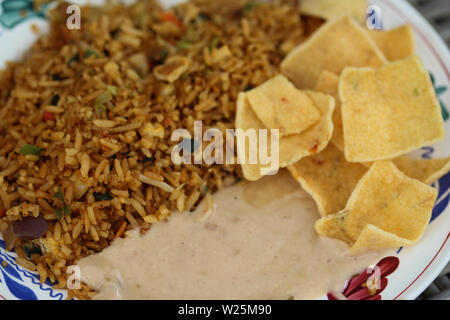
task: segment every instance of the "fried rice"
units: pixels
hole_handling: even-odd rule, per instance
[[[280,62],[290,50],[303,41],[322,24],[321,20],[300,16],[297,1],[251,2],[236,0],[193,0],[166,11],[154,0],[144,0],[129,6],[109,3],[102,7],[82,7],[81,12],[81,30],[70,30],[65,27],[67,3],[61,3],[49,13],[51,31],[39,39],[19,62],[11,63],[0,74],[0,227],[9,250],[16,249],[17,263],[39,273],[41,282],[50,281],[56,288],[67,289],[67,268],[83,257],[102,250],[130,229],[148,230],[152,224],[169,217],[171,211],[185,212],[194,209],[201,199],[242,178],[239,165],[174,165],[171,160],[171,151],[176,142],[170,141],[171,132],[180,127],[193,132],[194,121],[202,120],[204,130],[214,127],[224,131],[233,127],[237,95],[262,83],[277,74]],[[12,227],[31,217],[42,217],[48,227],[36,240],[16,235]],[[87,299],[95,293],[83,284],[81,290],[69,290],[69,298]]]

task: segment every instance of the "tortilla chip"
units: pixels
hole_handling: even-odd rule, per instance
[[[343,128],[342,121],[341,104],[339,98],[338,92],[339,82],[339,76],[331,72],[324,70],[319,77],[314,90],[320,92],[328,94],[334,97],[336,106],[333,115],[333,120],[334,128],[333,135],[331,140],[335,146],[337,146],[344,153],[344,145]]]
[[[252,90],[247,92],[247,98],[254,112],[267,129],[279,129],[282,136],[299,133],[304,131],[320,120],[321,115],[311,100],[306,93],[299,90],[283,75],[278,75]]]
[[[398,168],[409,177],[419,180],[427,184],[430,184],[438,180],[445,175],[450,171],[450,157],[446,158],[438,159],[414,159],[406,156],[402,156],[393,160],[393,161]]]
[[[290,166],[288,168],[292,175],[313,198],[318,206],[319,212],[323,217],[340,211],[344,209],[352,193],[362,176],[367,172],[367,168],[361,164],[351,163],[347,162],[343,153],[331,143],[321,153],[305,158]]]
[[[332,20],[339,17],[344,16],[351,16],[359,22],[364,24],[366,19],[367,1],[365,0],[302,0],[300,4],[300,12],[303,14],[312,16],[322,18],[326,20]]]
[[[414,33],[412,29],[409,25],[405,25],[394,29],[386,31],[378,30],[367,30],[368,34],[389,61],[394,61],[404,59],[415,54],[415,38]]]
[[[390,161],[381,161],[374,164],[358,183],[344,210],[337,214],[328,216],[319,220],[316,224],[316,230],[320,235],[333,237],[344,241],[351,245],[358,245],[354,249],[359,251],[363,249],[379,249],[383,247],[394,247],[398,245],[397,241],[400,237],[403,245],[409,245],[417,242],[421,237],[431,217],[433,206],[437,196],[437,190],[417,180],[408,177],[403,173]],[[367,225],[372,225],[384,232],[380,232],[370,227],[363,232]],[[389,233],[396,237],[385,235]]]
[[[320,75],[323,70],[327,70],[336,74],[340,75],[343,69],[348,66],[359,67],[379,67],[385,64],[387,60],[373,42],[362,27],[355,21],[348,17],[343,17],[325,24],[310,38],[292,51],[284,60],[281,65],[282,73],[286,75],[299,89],[310,89],[314,88]]]
[[[445,135],[440,106],[429,75],[419,58],[414,56],[397,62],[391,63],[376,70],[368,68],[346,68],[340,77],[339,92],[341,103],[346,161],[355,162],[368,162],[379,160],[392,159],[424,146],[430,145],[444,139]]]
[[[310,128],[299,134],[284,136],[279,138],[279,167],[284,168],[298,161],[304,157],[321,152],[328,144],[331,138],[333,129],[332,116],[334,109],[334,99],[330,96],[315,92],[305,91],[321,114],[320,120]],[[255,181],[263,177],[263,171],[268,169],[271,165],[253,164],[248,164],[248,161],[250,153],[248,140],[239,139],[239,131],[237,131],[237,154],[240,162],[244,177],[248,180]],[[249,129],[265,129],[264,125],[258,118],[252,109],[248,101],[246,93],[240,93],[237,104],[236,121],[236,128],[241,129],[245,131]],[[268,144],[267,148],[269,157],[272,155],[271,144],[271,135],[269,129],[268,134]]]
[[[345,219],[347,218],[348,212],[344,210],[335,214],[329,215],[320,219],[315,222],[315,229],[317,233],[321,236],[337,239],[342,241],[346,243],[351,247],[354,243],[351,238],[347,235],[343,226]]]
[[[330,142],[333,130],[333,126],[332,117],[335,106],[335,102],[333,97],[317,92],[309,91],[305,91],[314,104],[321,113],[321,117],[320,121],[307,130],[299,134],[291,135],[280,138],[280,166],[283,168],[288,166],[298,161],[304,157],[313,155],[318,153],[325,149]]]
[[[323,70],[319,76],[319,77],[315,86],[314,90],[324,93],[328,94],[334,97],[338,97],[339,85],[339,76],[336,74],[327,70]]]
[[[237,100],[236,121],[235,125],[237,129],[241,129],[245,131],[252,129],[265,129],[264,125],[257,117],[253,111],[248,101],[246,93],[240,93]],[[243,145],[240,139],[237,139],[237,153],[239,161],[240,161],[244,177],[248,180],[255,181],[263,177],[262,171],[266,166],[259,164],[249,164],[250,154],[250,144],[247,139]],[[268,154],[271,155],[270,143],[271,139],[271,134],[268,130]],[[259,140],[258,142],[258,148],[259,146]],[[253,149],[252,152],[256,152]]]
[[[355,243],[352,245],[351,250],[353,254],[359,254],[369,250],[379,250],[387,248],[391,248],[405,246],[410,246],[414,244],[414,242],[400,237],[392,233],[387,232],[371,224],[366,224]]]

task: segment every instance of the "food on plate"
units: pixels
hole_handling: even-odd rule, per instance
[[[243,163],[241,167],[243,175],[248,181],[255,181],[260,179],[264,176],[262,170],[265,168],[270,168],[269,164],[258,163],[258,154],[260,139],[256,140],[258,144],[257,148],[250,149],[250,141],[243,137],[237,138],[237,149],[238,159]],[[255,129],[266,129],[262,123],[254,113],[249,103],[245,93],[240,93],[238,97],[236,112],[236,128],[245,131]],[[268,130],[267,143],[267,155],[272,156],[271,144],[272,134]],[[256,160],[252,163],[250,163],[250,158],[252,152]],[[279,168],[279,164],[274,170],[277,171]]]
[[[404,25],[390,30],[369,30],[367,31],[369,35],[378,47],[389,61],[394,61],[404,59],[414,54],[415,50],[415,39],[413,31],[410,25]]]
[[[362,177],[372,165],[371,163],[353,163],[347,162],[343,153],[335,144],[330,143],[325,150],[313,156],[307,157],[288,167],[292,175],[313,198],[315,201],[321,216],[325,216],[336,213],[344,209],[351,195],[359,181]],[[402,156],[393,160],[393,163],[405,174],[409,177],[421,181],[426,184],[430,184],[445,175],[450,171],[450,158],[436,159],[415,159],[408,156]]]
[[[339,76],[329,71],[324,70],[320,75],[315,87],[314,90],[320,92],[328,94],[334,97],[335,101],[335,109],[333,115],[333,122],[334,128],[332,137],[331,142],[336,146],[343,152],[344,150],[344,140],[343,131],[342,116],[341,105],[338,92],[339,86]]]
[[[247,92],[247,99],[254,113],[267,129],[279,129],[281,137],[288,135],[301,133],[319,121],[321,115],[312,101],[305,92],[298,90],[284,75],[279,75],[254,89]]]
[[[329,144],[333,130],[332,116],[334,109],[334,100],[331,96],[316,92],[308,91],[302,92],[308,97],[308,101],[312,101],[313,105],[320,113],[320,120],[308,129],[300,133],[283,136],[279,134],[279,147],[276,151],[279,158],[279,167],[270,169],[272,172],[285,167],[296,162],[302,158],[322,151]],[[272,164],[263,164],[258,157],[258,151],[261,151],[260,144],[262,140],[258,139],[258,148],[252,147],[247,133],[249,129],[268,129],[258,118],[252,108],[248,97],[248,93],[240,93],[237,104],[236,119],[236,128],[243,130],[236,132],[237,140],[237,156],[240,161],[244,177],[248,180],[254,181],[259,179],[269,172],[265,172]],[[268,156],[273,156],[273,151],[269,142],[272,138],[272,133],[268,130],[267,145]],[[248,160],[253,156],[258,162],[250,164]]]
[[[295,179],[300,183],[304,190],[311,194],[317,205],[320,215],[325,216],[336,213],[344,209],[352,193],[362,176],[366,173],[367,169],[364,165],[356,163],[347,162],[343,153],[337,147],[330,143],[325,150],[317,154],[303,159],[288,167],[289,170]]]
[[[393,161],[398,168],[408,176],[415,179],[419,180],[427,184],[431,184],[432,182],[436,181],[446,174],[450,171],[450,158],[432,159],[418,159],[412,158],[408,156],[403,156],[395,159]]]
[[[418,243],[429,221],[438,191],[429,185],[450,171],[450,159],[415,159],[405,154],[444,139],[443,119],[430,77],[419,58],[415,57],[413,31],[408,25],[387,31],[368,31],[364,24],[366,1],[335,0],[252,2],[244,0],[193,0],[165,9],[153,0],[142,0],[130,5],[109,2],[101,7],[82,7],[83,29],[71,31],[65,27],[68,3],[61,2],[50,11],[50,33],[43,35],[21,61],[10,63],[0,74],[0,229],[7,249],[17,252],[17,263],[39,274],[41,282],[51,281],[55,288],[68,289],[69,266],[77,265],[82,268],[82,288],[69,290],[68,298],[211,299],[286,299],[317,298],[327,290],[339,293],[344,280],[377,260],[383,249]],[[213,151],[215,157],[226,149],[229,162],[176,163],[172,152],[181,145],[187,145],[185,158],[192,158],[211,147],[204,141],[221,141],[210,129],[224,137],[225,143]],[[172,140],[179,129],[184,131],[179,141]]]
[[[336,238],[346,242],[356,252],[384,247],[396,247],[401,241],[401,245],[410,245],[416,243],[421,237],[431,217],[431,212],[437,196],[437,190],[417,180],[408,177],[403,173],[390,161],[379,161],[374,163],[367,173],[363,176],[354,190],[344,210],[316,221],[315,229],[321,235]],[[373,238],[377,241],[368,241]]]
[[[169,136],[176,128],[185,128],[192,132],[194,121],[202,121],[205,128],[217,128],[223,131],[234,127],[237,96],[241,92],[256,87],[279,74],[279,65],[285,54],[281,48],[296,46],[305,39],[314,19],[301,17],[296,4],[288,1],[250,6],[243,1],[191,1],[166,10],[153,0],[140,0],[129,6],[110,2],[100,7],[81,7],[82,27],[79,31],[66,29],[67,2],[49,11],[50,33],[43,35],[24,56],[8,66],[0,75],[0,230],[12,235],[7,242],[8,249],[15,249],[21,261],[27,261],[27,267],[39,273],[42,282],[50,281],[57,288],[67,288],[67,268],[83,257],[102,250],[131,230],[147,231],[154,224],[165,220],[174,212],[190,212],[206,197],[243,179],[240,165],[174,165],[169,154],[174,145]],[[11,223],[34,215],[42,217],[48,224],[42,237],[40,219],[32,220],[33,240],[20,239],[12,231]],[[83,284],[81,290],[69,290],[69,297],[90,298],[94,293]],[[43,254],[26,255],[28,246]]]
[[[339,86],[339,95],[341,103],[344,137],[345,153],[347,161],[354,162],[368,162],[379,160],[391,159],[405,154],[421,147],[433,144],[446,138],[440,106],[429,75],[419,57],[412,56],[406,59],[388,64],[378,69],[349,67],[344,70],[341,76]]]
[[[371,67],[376,68],[384,65],[387,61],[385,57],[365,31],[356,21],[349,17],[341,17],[336,20],[330,21],[325,24],[313,34],[313,36],[293,50],[289,54],[283,61],[281,65],[282,72],[300,89],[313,89],[322,71],[327,70],[336,74],[340,75],[343,69],[348,66],[359,67]]]
[[[361,270],[361,265],[366,266],[376,261],[379,254],[368,253],[355,257],[349,254],[346,244],[334,239],[318,238],[313,228],[317,215],[313,201],[290,176],[287,172],[281,169],[279,175],[266,177],[254,183],[243,183],[221,190],[213,196],[214,202],[213,212],[207,220],[203,219],[207,201],[202,202],[191,214],[174,213],[167,222],[153,225],[151,231],[143,235],[137,231],[130,231],[126,238],[119,239],[103,251],[80,260],[78,265],[86,283],[99,292],[93,299],[291,299],[314,299],[331,289],[339,290],[347,278]],[[332,269],[333,277],[328,276]]]
[[[350,16],[362,24],[365,24],[366,20],[367,0],[301,0],[300,11],[304,14],[322,18],[326,20],[332,20],[338,18],[342,16]]]

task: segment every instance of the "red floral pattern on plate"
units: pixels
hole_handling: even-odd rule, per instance
[[[388,283],[387,277],[395,271],[398,267],[400,262],[398,258],[393,256],[384,258],[376,264],[376,267],[368,268],[359,274],[350,279],[342,293],[346,300],[381,300],[381,296],[380,293],[387,287]],[[333,293],[329,292],[327,295],[329,300],[344,300]],[[371,290],[370,288],[373,280],[378,281],[377,290]],[[378,266],[378,277],[375,277],[375,272]]]

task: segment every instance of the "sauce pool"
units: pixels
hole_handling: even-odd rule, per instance
[[[193,213],[173,213],[167,222],[156,223],[144,236],[137,231],[129,231],[126,238],[115,240],[111,246],[100,253],[81,259],[79,264],[83,281],[98,292],[94,299],[286,299],[313,299],[321,297],[328,291],[340,292],[348,278],[376,262],[380,255],[375,253],[351,256],[346,245],[342,242],[317,236],[314,230],[314,223],[319,217],[314,202],[286,172],[282,171],[276,176],[269,176],[257,182],[240,184],[223,190],[214,195],[213,210],[205,214],[206,209],[202,203]]]

